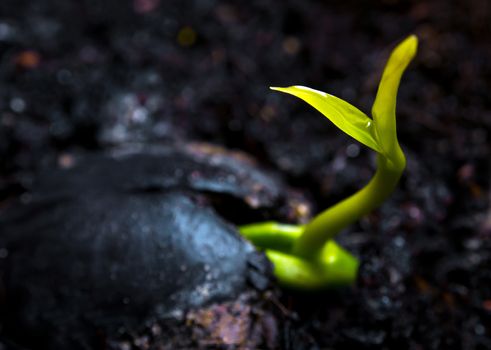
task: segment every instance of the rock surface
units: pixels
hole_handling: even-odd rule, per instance
[[[2,305],[5,333],[27,345],[38,344],[55,348],[90,348],[105,341],[106,336],[122,329],[137,329],[145,320],[165,318],[214,301],[232,299],[251,287],[247,277],[253,275],[256,283],[265,285],[258,273],[267,281],[265,260],[258,260],[252,246],[238,235],[234,225],[228,223],[213,210],[206,194],[219,194],[251,201],[258,206],[267,206],[279,200],[281,184],[277,179],[254,168],[253,163],[221,149],[203,145],[188,147],[158,147],[143,151],[117,152],[110,155],[95,154],[78,160],[72,166],[42,173],[32,192],[23,197],[24,203],[13,204],[0,213],[0,250],[7,255],[0,260]]]

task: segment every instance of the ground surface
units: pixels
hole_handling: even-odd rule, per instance
[[[392,46],[412,32],[421,39],[418,56],[403,80],[398,102],[399,139],[408,157],[408,168],[395,195],[380,209],[343,233],[338,241],[361,258],[362,268],[356,287],[312,297],[274,290],[253,306],[238,302],[190,315],[187,322],[206,332],[211,313],[221,322],[230,324],[231,313],[248,320],[237,324],[236,346],[246,348],[260,327],[262,348],[304,349],[353,348],[464,349],[491,349],[491,213],[490,209],[491,51],[491,7],[487,1],[474,0],[456,5],[448,1],[387,1],[378,3],[353,1],[316,2],[312,1],[182,1],[136,0],[130,1],[2,0],[0,4],[0,206],[23,194],[38,169],[46,165],[70,162],[72,156],[135,142],[171,143],[184,140],[204,141],[247,152],[258,160],[260,165],[279,174],[319,209],[353,192],[369,179],[373,171],[373,156],[337,130],[322,117],[295,99],[268,91],[267,86],[300,84],[327,91],[369,112],[383,64]],[[159,337],[160,330],[152,328],[153,339],[162,345],[167,340],[189,347],[212,347],[209,335],[193,330],[192,337],[177,328],[173,337]],[[144,348],[145,342],[138,338],[131,343],[137,348]],[[243,224],[241,219],[231,215],[228,219]]]

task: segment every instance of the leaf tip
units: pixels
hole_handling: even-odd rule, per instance
[[[416,54],[418,46],[418,43],[419,41],[417,36],[413,34],[412,34],[406,38],[403,42],[403,44],[407,45],[408,49],[407,49],[411,56],[413,56]]]
[[[407,63],[413,59],[416,54],[418,46],[418,39],[416,35],[412,34],[400,43],[393,51],[392,56],[397,57],[399,62],[400,61]]]
[[[282,87],[278,87],[270,86],[269,88],[272,90],[277,91],[284,92],[287,88]]]

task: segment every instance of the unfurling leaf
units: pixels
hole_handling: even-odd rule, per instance
[[[376,138],[373,120],[366,115],[361,111],[347,102],[330,94],[303,86],[292,86],[287,88],[271,87],[271,89],[293,95],[303,100],[319,111],[341,130],[352,137],[356,140],[377,152],[383,151]]]
[[[378,138],[383,149],[389,157],[393,151],[397,149],[398,145],[396,130],[396,117],[395,113],[396,107],[396,100],[399,84],[403,73],[417,52],[418,38],[412,34],[396,47],[392,52],[384,70],[379,86],[375,101],[372,107],[372,113]]]

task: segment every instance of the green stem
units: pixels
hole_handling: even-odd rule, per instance
[[[265,222],[250,224],[239,227],[240,233],[257,247],[264,249],[276,250],[290,254],[296,240],[300,237],[304,229],[304,225],[295,225],[283,224],[273,221]]]
[[[317,259],[326,242],[331,239],[339,232],[346,227],[382,204],[393,191],[398,182],[405,167],[406,161],[403,153],[399,146],[397,147],[394,159],[390,160],[380,153],[377,157],[377,170],[374,176],[366,186],[351,196],[322,212],[306,225],[303,233],[296,242],[293,248],[293,252],[296,256],[300,256],[309,259]]]
[[[298,289],[312,290],[330,287],[352,285],[356,279],[359,263],[357,259],[333,241],[329,241],[324,245],[320,259],[316,261],[307,260],[281,252],[273,250],[266,250],[266,254],[274,266],[274,274],[282,285]]]

